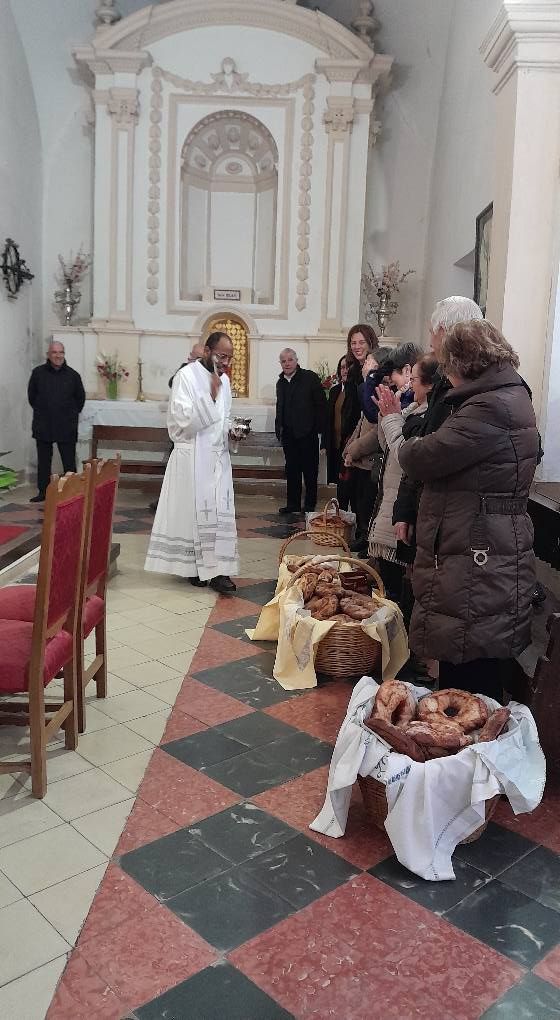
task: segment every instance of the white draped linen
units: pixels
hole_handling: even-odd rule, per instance
[[[211,373],[198,361],[180,370],[175,377],[170,398],[167,420],[168,431],[174,447],[167,466],[153,526],[145,566],[145,570],[209,580],[219,575],[237,574],[239,569],[232,472],[228,444],[232,398],[229,380],[225,374],[221,376],[222,383],[215,403],[210,392]]]

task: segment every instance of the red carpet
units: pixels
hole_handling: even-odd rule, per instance
[[[0,525],[0,546],[7,544],[17,538],[22,534],[29,530],[27,526],[9,525]]]

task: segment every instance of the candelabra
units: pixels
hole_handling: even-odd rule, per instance
[[[137,366],[138,368],[138,388],[136,400],[138,402],[145,402],[146,398],[143,392],[142,361],[139,357]]]

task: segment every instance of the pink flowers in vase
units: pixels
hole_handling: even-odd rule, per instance
[[[102,379],[107,382],[117,382],[124,378],[128,378],[129,372],[118,359],[118,354],[107,355],[101,352],[97,357],[97,363],[96,365],[97,371]]]

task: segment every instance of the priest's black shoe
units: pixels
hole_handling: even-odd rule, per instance
[[[197,576],[190,578],[189,579],[190,584],[196,587],[207,587],[208,581],[202,580]]]
[[[279,514],[284,515],[298,515],[302,513],[300,508],[285,506],[286,507],[281,507],[278,511]]]
[[[45,502],[45,494],[43,493],[39,493],[35,496],[33,497],[28,501],[31,503],[41,503]]]
[[[209,584],[211,588],[220,594],[225,595],[233,595],[237,590],[236,586],[232,580],[227,575],[219,575],[210,580]]]

